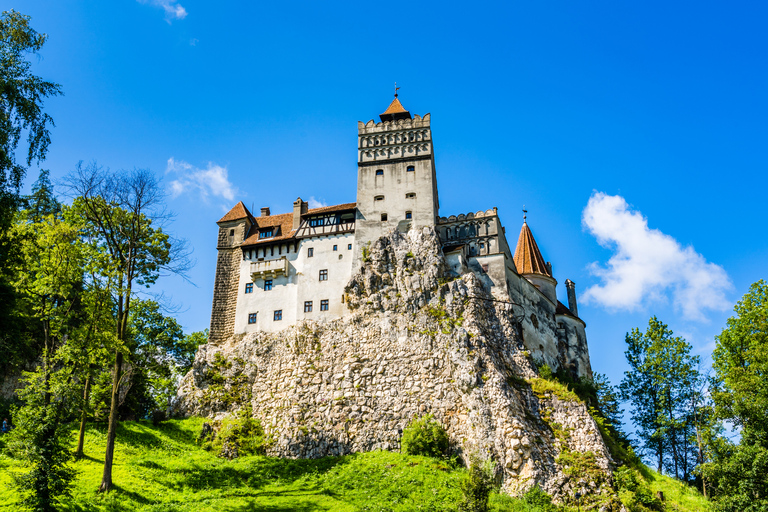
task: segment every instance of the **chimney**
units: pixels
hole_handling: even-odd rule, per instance
[[[571,312],[574,316],[578,317],[578,313],[576,296],[575,287],[575,283],[569,279],[566,279],[565,283],[567,290],[568,306]]]
[[[271,215],[269,207],[262,207],[261,210],[261,215],[262,217],[269,216]]]
[[[293,230],[298,229],[301,221],[301,215],[307,213],[308,209],[308,204],[299,197],[293,204],[294,208],[293,215]]]

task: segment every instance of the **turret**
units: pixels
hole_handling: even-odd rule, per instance
[[[566,279],[565,284],[567,291],[568,307],[571,312],[574,316],[578,317],[578,310],[576,296],[575,287],[575,283],[569,279]]]
[[[553,304],[557,304],[556,289],[557,282],[553,277],[551,263],[545,262],[524,216],[524,221],[517,244],[514,257],[514,262],[518,273],[524,277],[545,295]]]

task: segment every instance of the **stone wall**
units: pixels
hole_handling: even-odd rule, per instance
[[[475,271],[453,276],[445,264],[438,237],[430,227],[402,234],[395,232],[372,243],[346,289],[351,315],[331,322],[305,322],[278,333],[253,333],[232,337],[219,346],[209,344],[200,348],[192,371],[185,378],[179,392],[181,412],[221,418],[248,400],[274,441],[269,450],[270,456],[313,457],[378,449],[399,450],[400,431],[413,419],[430,412],[445,426],[457,453],[495,459],[504,490],[516,494],[536,483],[563,501],[577,489],[597,495],[610,495],[611,458],[596,425],[583,404],[548,395],[536,396],[527,380],[536,378],[536,370],[521,341],[520,326],[510,305],[494,301]],[[558,461],[564,452],[582,454],[602,477],[589,481],[573,478]],[[228,379],[224,389],[212,385],[215,372],[223,372]]]

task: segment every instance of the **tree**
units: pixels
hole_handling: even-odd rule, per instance
[[[713,440],[711,451],[712,462],[706,463],[703,472],[709,482],[719,510],[736,511],[768,510],[768,381],[768,284],[761,280],[751,285],[749,292],[733,307],[736,315],[728,319],[727,326],[716,339],[716,347],[713,353],[713,368],[715,372],[711,392],[715,407],[715,414],[718,419],[728,421],[740,430],[740,442],[736,444],[721,438]]]
[[[672,331],[655,317],[651,317],[645,334],[636,328],[626,335],[627,349],[625,353],[630,367],[620,385],[622,399],[630,402],[632,407],[632,420],[636,427],[642,450],[653,455],[657,461],[657,467],[660,472],[666,469],[676,477],[690,480],[694,464],[695,448],[692,444],[694,394],[700,389],[699,358],[690,354],[692,346],[680,337],[674,337]]]
[[[20,245],[21,263],[15,274],[14,286],[30,322],[38,325],[43,342],[41,362],[34,372],[26,372],[25,385],[19,394],[23,404],[14,415],[16,426],[11,443],[13,452],[31,466],[30,470],[16,478],[17,486],[24,497],[24,503],[33,510],[45,511],[54,510],[59,499],[67,495],[69,484],[75,473],[68,467],[70,430],[66,424],[72,401],[71,397],[78,368],[77,361],[66,357],[68,340],[74,339],[71,335],[76,329],[82,280],[83,254],[77,230],[59,218],[50,215],[37,222],[27,222],[22,220],[14,225]]]
[[[103,476],[99,491],[108,492],[112,485],[112,469],[116,432],[118,422],[119,390],[123,375],[123,361],[127,350],[129,318],[136,286],[150,287],[164,271],[184,276],[191,263],[184,242],[175,242],[162,230],[164,222],[171,218],[163,208],[164,197],[163,192],[151,171],[138,169],[128,172],[111,172],[93,164],[84,167],[81,162],[66,179],[66,184],[75,197],[73,207],[85,222],[95,252],[105,255],[100,272],[110,280],[115,307],[116,333],[106,452]]]
[[[39,52],[48,37],[37,32],[29,26],[29,17],[12,10],[3,12],[0,16],[0,323],[3,327],[0,337],[0,350],[13,356],[4,359],[4,366],[21,363],[27,357],[18,355],[22,340],[27,334],[15,314],[17,310],[17,300],[12,283],[13,279],[11,268],[18,259],[18,241],[11,236],[11,226],[15,214],[20,204],[19,191],[27,167],[17,161],[16,154],[23,132],[27,132],[26,166],[44,159],[50,142],[49,126],[53,126],[53,120],[42,110],[44,98],[61,94],[60,86],[32,74],[28,57]]]

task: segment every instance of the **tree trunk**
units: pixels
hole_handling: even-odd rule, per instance
[[[83,452],[84,444],[85,428],[87,420],[87,409],[90,387],[91,378],[89,373],[86,378],[83,400],[83,404],[82,408],[77,451],[75,455],[78,458],[82,458],[84,454]]]
[[[99,492],[108,492],[112,485],[112,469],[114,449],[118,419],[119,391],[120,378],[123,356],[119,348],[116,352],[116,356],[113,373],[113,379],[108,432],[103,475],[101,485],[100,483]]]

